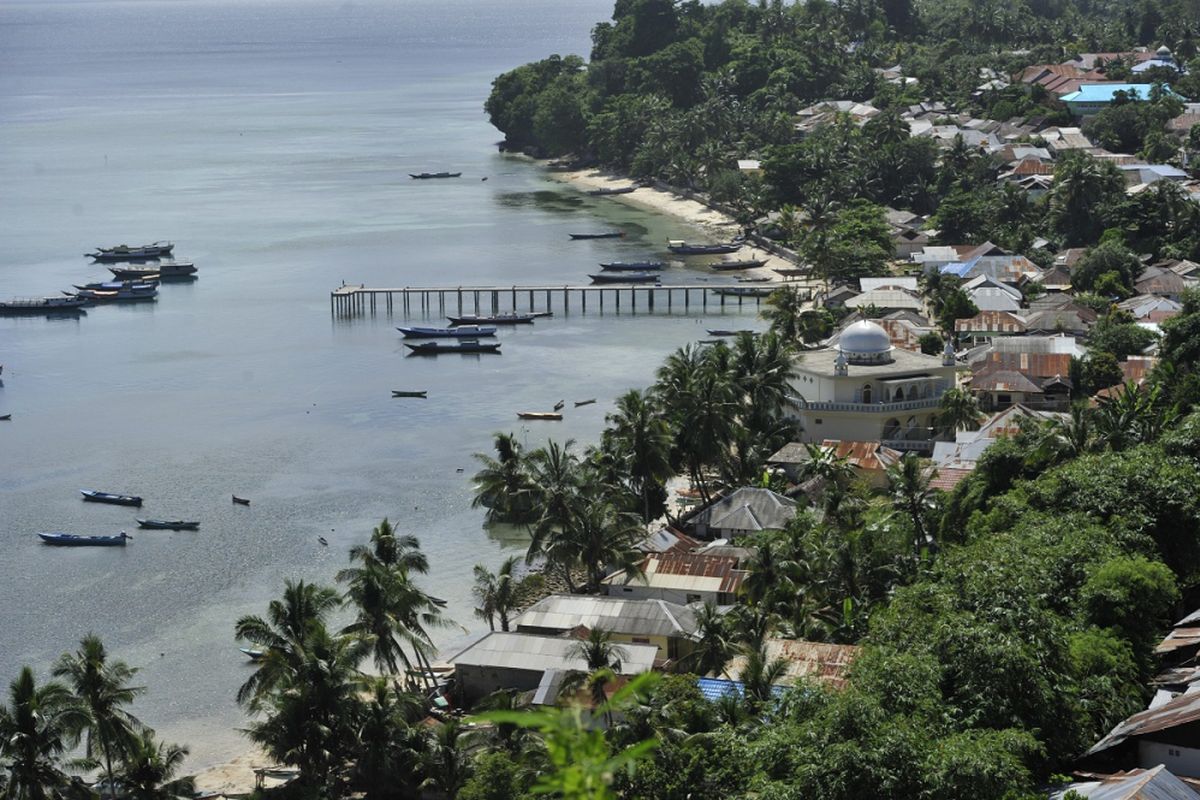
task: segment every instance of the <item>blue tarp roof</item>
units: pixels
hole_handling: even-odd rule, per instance
[[[745,691],[742,682],[722,679],[706,678],[697,678],[697,685],[706,700],[715,701],[731,694],[741,697]],[[778,697],[786,691],[786,687],[775,685],[772,689],[772,695]]]
[[[1065,95],[1060,99],[1064,102],[1076,102],[1087,103],[1110,102],[1117,91],[1131,95],[1135,93],[1139,99],[1148,100],[1153,84],[1113,83],[1104,84],[1084,84],[1076,91]]]
[[[943,265],[940,269],[941,274],[952,274],[960,278],[964,277],[974,265],[974,261],[969,262],[955,262]]]

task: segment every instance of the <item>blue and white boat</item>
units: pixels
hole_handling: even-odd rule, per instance
[[[45,544],[55,546],[81,547],[86,546],[124,546],[131,537],[123,531],[115,536],[84,536],[58,532],[37,534]]]
[[[463,325],[455,327],[444,328],[424,327],[396,327],[406,338],[474,338],[495,336],[497,328],[493,326]]]

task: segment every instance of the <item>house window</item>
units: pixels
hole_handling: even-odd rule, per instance
[[[685,602],[689,604],[692,603],[699,602],[701,599],[701,595],[697,594],[691,594],[689,593],[685,595]]]
[[[997,404],[1000,406],[1007,406],[1012,404],[1012,396],[1009,394],[997,394]]]
[[[899,402],[903,401],[905,397],[904,394],[903,387],[898,387],[893,398],[895,402]]]
[[[870,404],[872,401],[872,388],[870,384],[865,384],[862,390],[862,403],[866,404]]]
[[[820,418],[815,418],[814,423],[819,425],[823,423],[823,420]]]
[[[634,590],[630,587],[624,587],[623,586],[622,591],[626,593],[630,593]]]

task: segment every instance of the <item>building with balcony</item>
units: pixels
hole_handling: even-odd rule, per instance
[[[831,347],[804,352],[796,363],[790,399],[802,429],[801,441],[816,443],[829,439],[876,442],[896,450],[932,451],[936,415],[943,392],[954,387],[956,368],[952,344],[947,342],[947,351],[939,357],[894,348],[885,329],[870,321],[859,321],[845,328]]]

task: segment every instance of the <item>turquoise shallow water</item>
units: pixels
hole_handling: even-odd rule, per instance
[[[493,431],[512,430],[533,447],[550,437],[594,441],[616,394],[649,382],[662,355],[738,315],[563,316],[502,334],[504,356],[407,359],[391,317],[338,321],[329,314],[328,292],[343,281],[372,285],[578,283],[598,260],[658,253],[665,238],[689,233],[674,222],[560,187],[529,163],[499,155],[481,106],[495,73],[551,52],[586,52],[590,25],[610,13],[607,0],[476,0],[328,3],[263,0],[246,2],[148,2],[0,3],[0,295],[49,294],[107,274],[79,255],[97,245],[170,238],[202,271],[195,284],[165,286],[155,305],[95,309],[79,320],[0,319],[0,414],[13,413],[0,437],[0,680],[27,663],[43,670],[86,631],[97,631],[120,657],[144,667],[141,716],[173,740],[190,743],[197,766],[223,760],[243,747],[233,693],[246,671],[230,632],[237,615],[261,611],[288,577],[327,581],[385,514],[420,537],[433,565],[429,583],[461,626],[442,633],[447,644],[481,627],[471,614],[470,569],[522,546],[519,534],[488,532],[470,506],[471,452],[488,449]],[[107,534],[134,527],[132,510],[82,503],[76,490],[89,487],[144,495],[144,516],[200,518],[200,533],[143,532],[124,550],[57,550],[36,544],[38,529]],[[520,423],[515,410],[548,408],[561,398],[569,404],[562,424]],[[567,232],[614,226],[630,231],[625,241],[567,242]],[[407,171],[462,169],[461,181],[414,182]],[[391,400],[391,388],[427,388],[427,401]],[[229,503],[233,492],[253,498],[248,509]],[[667,278],[676,282],[702,274],[678,269]],[[599,403],[574,411],[570,401],[593,397]],[[759,324],[747,310],[737,327]]]

